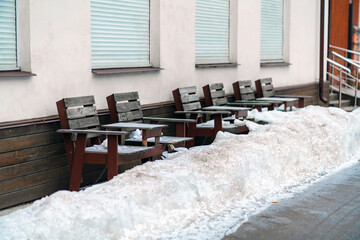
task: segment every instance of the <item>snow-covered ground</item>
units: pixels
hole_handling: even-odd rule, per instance
[[[274,111],[259,113],[253,112],[255,119],[268,121],[272,123],[268,125],[258,125],[252,122],[246,122],[252,131],[247,135],[235,135],[219,132],[213,144],[194,148],[167,155],[166,159],[147,163],[127,171],[108,182],[96,185],[79,192],[60,191],[35,202],[30,206],[0,218],[0,239],[47,239],[163,239],[219,239],[225,234],[235,228],[250,216],[282,198],[289,197],[294,193],[302,190],[325,175],[347,166],[360,159],[360,110],[348,113],[336,108],[325,108],[310,106],[298,111],[285,113]]]

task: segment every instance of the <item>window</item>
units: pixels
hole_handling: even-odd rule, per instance
[[[16,4],[15,0],[0,0],[0,70],[17,70],[19,69],[17,61],[17,44],[16,21]]]
[[[196,64],[205,64],[228,63],[230,62],[229,57],[229,44],[230,14],[230,0],[196,0]]]
[[[284,62],[284,0],[261,0],[261,62]]]
[[[91,0],[91,15],[92,69],[111,68],[142,67],[150,67],[150,0]]]

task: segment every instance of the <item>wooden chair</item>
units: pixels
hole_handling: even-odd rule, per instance
[[[174,98],[176,110],[175,114],[180,114],[184,117],[188,116],[191,120],[192,119],[196,120],[196,123],[190,123],[187,129],[187,136],[196,137],[196,136],[215,137],[218,131],[225,131],[233,133],[248,133],[248,129],[245,125],[243,126],[236,126],[233,124],[223,126],[222,121],[222,114],[228,115],[232,113],[229,111],[203,111],[201,106],[199,97],[196,93],[196,86],[191,87],[179,88],[175,89],[172,93]],[[210,126],[203,124],[203,120],[202,115],[212,116],[214,120],[214,126]]]
[[[270,110],[274,110],[274,107],[281,105],[284,101],[266,100],[268,101],[261,100],[257,100],[254,90],[252,88],[252,84],[251,80],[245,80],[241,81],[237,81],[233,83],[233,89],[235,98],[235,102],[232,104],[247,104],[252,105],[258,109],[261,113],[263,107],[267,107]]]
[[[189,147],[193,146],[193,137],[185,137],[185,131],[187,123],[195,123],[195,120],[187,119],[164,118],[154,117],[145,117],[144,118],[139,99],[139,95],[138,92],[128,92],[124,93],[115,93],[107,97],[107,102],[110,114],[110,118],[113,123],[120,122],[138,122],[149,121],[152,123],[158,123],[162,122],[171,123],[175,123],[176,125],[177,136],[161,136],[158,143],[168,146],[171,150],[172,146],[179,147]],[[129,143],[141,144],[141,139],[127,139],[126,142]],[[150,138],[148,142],[154,144],[155,138]]]
[[[108,131],[100,130],[100,124],[95,105],[95,101],[93,96],[86,96],[82,97],[65,98],[57,102],[57,106],[61,128],[56,132],[64,134],[64,141],[67,155],[71,172],[69,188],[70,191],[79,191],[82,175],[83,163],[92,164],[107,164],[107,177],[108,181],[118,174],[118,166],[125,163],[158,155],[162,153],[162,145],[156,145],[151,147],[143,146],[118,146],[118,136],[123,136],[129,133],[122,131]],[[108,141],[108,145],[107,149],[96,149],[93,147],[87,147],[88,140],[93,143],[100,144],[99,136],[107,136]]]
[[[206,106],[227,106],[238,107],[243,106],[252,108],[256,108],[260,111],[262,111],[262,107],[267,107],[271,110],[273,110],[273,107],[271,103],[255,101],[244,101],[238,100],[234,102],[228,102],[228,100],[225,93],[224,87],[222,83],[214,83],[216,84],[206,85],[203,88],[204,95]]]
[[[258,94],[259,98],[280,98],[285,99],[294,98],[298,99],[298,107],[301,108],[305,107],[305,99],[311,99],[312,97],[313,96],[295,95],[279,95],[275,94],[274,88],[272,82],[272,78],[264,78],[256,81],[255,82],[256,86],[256,90]]]

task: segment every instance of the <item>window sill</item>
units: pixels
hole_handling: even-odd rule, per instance
[[[121,74],[128,73],[151,72],[164,70],[163,68],[153,67],[135,67],[133,68],[116,68],[98,69],[92,69],[92,73],[100,75]]]
[[[35,74],[30,72],[18,71],[0,71],[0,77],[25,77],[38,76]]]
[[[263,62],[265,63],[260,63],[260,66],[263,67],[273,67],[284,66],[288,66],[293,64],[286,62]]]
[[[211,68],[226,67],[235,67],[235,68],[240,64],[234,63],[225,63],[221,64],[195,64],[195,67],[198,68]]]

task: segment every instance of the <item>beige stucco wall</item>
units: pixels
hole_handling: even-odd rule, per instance
[[[152,20],[152,39],[157,42],[152,43],[153,62],[166,70],[158,72],[99,76],[91,73],[91,40],[90,17],[90,0],[35,0],[31,1],[19,0],[19,7],[23,13],[19,20],[19,29],[21,33],[19,38],[22,69],[31,71],[38,76],[25,78],[0,78],[0,122],[44,117],[56,114],[55,102],[64,97],[94,95],[99,109],[106,108],[105,97],[114,92],[139,91],[141,102],[145,104],[172,100],[171,91],[178,87],[196,85],[201,96],[201,86],[210,83],[223,82],[228,93],[232,93],[232,82],[239,80],[255,80],[261,77],[272,77],[276,87],[315,82],[318,77],[319,47],[319,28],[320,0],[287,0],[287,49],[290,66],[284,67],[260,68],[260,0],[233,0],[232,6],[237,6],[232,17],[239,21],[231,24],[233,33],[237,33],[234,39],[237,43],[230,48],[238,52],[230,55],[237,58],[237,62],[241,65],[236,68],[195,69],[195,0],[152,0],[154,5]]]

